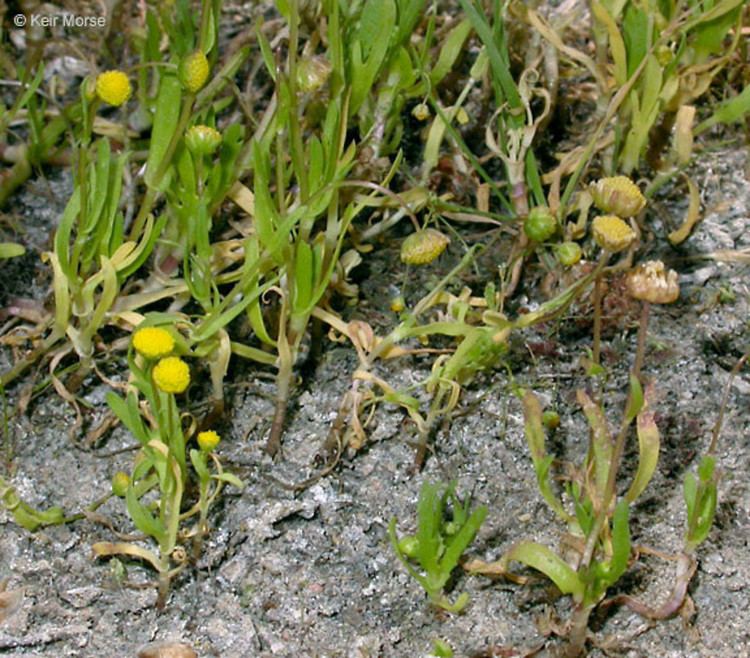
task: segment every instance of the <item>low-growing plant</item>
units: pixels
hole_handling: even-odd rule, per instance
[[[151,325],[147,322],[134,333],[128,358],[132,383],[125,399],[112,392],[106,397],[112,410],[140,443],[132,474],[117,474],[113,481],[113,492],[125,498],[128,513],[137,529],[157,544],[156,551],[132,542],[98,542],[92,547],[96,555],[102,557],[124,555],[145,561],[158,572],[158,590],[157,607],[163,607],[167,600],[171,581],[190,563],[191,555],[187,541],[192,541],[192,556],[197,555],[207,530],[208,511],[226,482],[241,489],[242,483],[237,477],[224,471],[214,451],[219,442],[218,434],[211,430],[197,433],[198,448],[187,449],[188,440],[194,429],[194,422],[186,433],[176,399],[190,384],[190,370],[186,361],[176,354],[185,355],[185,342],[175,330]],[[193,473],[197,477],[198,499],[190,509],[183,510],[185,491]]]
[[[553,486],[552,469],[555,457],[546,451],[543,411],[538,398],[529,390],[523,396],[526,437],[542,497],[558,518],[565,523],[572,538],[567,544],[574,549],[575,555],[562,555],[535,541],[519,541],[494,565],[475,563],[468,566],[472,571],[509,576],[511,562],[520,562],[545,574],[565,594],[572,596],[575,606],[570,621],[557,631],[568,639],[565,656],[581,656],[585,650],[589,618],[594,609],[603,602],[608,589],[616,584],[624,574],[631,559],[630,508],[646,488],[654,475],[659,457],[660,439],[654,413],[655,387],[650,384],[643,390],[640,374],[644,356],[650,303],[673,303],[679,294],[676,273],[667,271],[661,262],[639,265],[628,275],[628,289],[634,298],[642,300],[644,307],[639,328],[638,343],[626,406],[615,437],[611,434],[604,405],[582,390],[578,390],[577,397],[589,425],[589,448],[582,465],[569,467],[564,477],[566,498],[561,498]],[[657,611],[625,595],[611,599],[603,604],[623,603],[651,618],[663,618],[675,613],[682,604],[695,567],[694,549],[707,535],[712,523],[716,504],[715,458],[710,454],[701,462],[697,478],[691,474],[686,475],[684,489],[688,513],[685,549],[677,558],[678,565],[675,589],[667,604]],[[626,445],[633,422],[638,436],[638,467],[625,494],[618,497],[618,483]]]
[[[459,613],[469,601],[469,594],[461,593],[452,603],[445,593],[445,589],[463,554],[471,543],[487,515],[487,508],[483,505],[470,512],[470,497],[462,502],[455,493],[455,482],[445,486],[425,481],[420,491],[417,512],[417,534],[399,538],[396,532],[397,519],[393,518],[389,526],[389,535],[393,549],[411,576],[423,587],[432,605],[449,612]]]

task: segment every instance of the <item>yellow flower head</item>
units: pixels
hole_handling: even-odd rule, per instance
[[[127,76],[124,72],[117,70],[110,70],[97,75],[95,87],[97,96],[103,101],[113,106],[120,106],[126,102],[130,97],[132,90],[130,82]]]
[[[173,336],[165,329],[158,327],[145,327],[136,331],[133,335],[132,342],[136,351],[147,358],[156,359],[166,356],[172,352],[175,346],[175,342]]]
[[[186,56],[182,61],[179,69],[180,79],[186,90],[192,93],[196,93],[202,89],[206,82],[209,74],[209,64],[205,54],[201,50],[197,50]]]
[[[621,251],[625,249],[632,244],[636,237],[635,233],[628,224],[618,217],[613,215],[600,216],[595,218],[592,224],[593,237],[596,242],[601,248],[614,253]]]
[[[198,434],[197,439],[198,444],[201,450],[205,452],[211,452],[216,448],[220,441],[220,437],[217,432],[210,430],[201,432]]]
[[[597,207],[605,213],[611,213],[623,218],[627,218],[637,214],[646,206],[646,200],[638,187],[632,180],[625,176],[617,176],[599,179],[591,188],[591,194]]]
[[[153,379],[157,386],[164,392],[177,394],[185,391],[190,383],[190,371],[187,363],[178,357],[172,356],[161,359],[153,369]]]
[[[418,265],[430,263],[436,259],[446,248],[450,241],[448,237],[436,229],[429,228],[420,230],[408,236],[402,244],[400,255],[402,262],[412,265]]]

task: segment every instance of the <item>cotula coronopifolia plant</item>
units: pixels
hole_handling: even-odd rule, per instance
[[[188,565],[191,557],[188,542],[192,542],[192,555],[196,557],[208,529],[207,522],[209,510],[226,482],[241,489],[242,483],[237,477],[224,471],[215,452],[220,436],[212,430],[197,433],[198,448],[191,448],[187,453],[187,444],[194,427],[194,422],[186,433],[183,424],[183,415],[177,406],[177,396],[185,392],[191,381],[189,364],[181,357],[187,353],[185,341],[173,327],[151,326],[147,321],[134,332],[128,357],[131,375],[129,389],[124,399],[112,392],[107,397],[108,404],[118,418],[140,443],[131,475],[119,472],[113,479],[113,492],[125,499],[128,513],[137,529],[157,544],[156,551],[138,544],[125,542],[99,542],[92,547],[97,556],[125,555],[142,560],[151,565],[158,573],[158,608],[165,605],[172,579]],[[198,500],[188,509],[183,511],[185,489],[194,474],[198,485]]]
[[[103,137],[90,145],[94,115],[101,102],[119,107],[129,99],[132,89],[127,75],[119,70],[100,73],[93,83],[86,81],[82,86],[82,125],[79,140],[77,173],[74,190],[55,234],[53,251],[45,253],[42,257],[52,265],[55,309],[51,335],[45,341],[49,347],[66,337],[69,345],[58,350],[58,357],[52,360],[52,369],[71,347],[81,360],[75,378],[67,384],[74,391],[94,366],[94,338],[106,321],[122,284],[149,256],[162,224],[149,217],[139,233],[131,240],[124,239],[124,215],[121,208],[123,174],[130,157],[128,150],[114,155],[109,138]]]
[[[645,351],[649,303],[673,303],[680,296],[677,275],[658,262],[649,262],[635,268],[628,276],[628,288],[632,296],[644,303],[627,401],[615,435],[611,433],[605,406],[581,389],[576,394],[589,426],[589,449],[582,464],[568,467],[564,476],[566,497],[560,497],[553,486],[552,469],[555,457],[546,451],[542,406],[531,390],[523,394],[526,437],[542,497],[558,518],[566,524],[572,539],[566,543],[572,550],[562,555],[535,541],[519,541],[494,566],[476,562],[469,567],[477,572],[512,575],[508,568],[511,562],[520,562],[545,574],[564,593],[572,596],[575,605],[571,620],[558,632],[569,639],[564,656],[583,656],[587,639],[588,620],[592,612],[603,600],[607,592],[624,574],[631,558],[630,508],[650,483],[658,462],[660,438],[654,417],[655,388],[653,383],[643,387],[640,373]],[[676,612],[683,600],[694,569],[691,554],[708,533],[715,508],[714,462],[708,458],[700,466],[698,480],[691,475],[686,478],[685,495],[688,507],[688,528],[685,551],[679,555],[675,589],[668,606],[658,612],[627,597],[618,597],[610,602],[625,603],[635,610],[654,618],[663,618]],[[634,422],[638,443],[638,465],[627,492],[618,496],[621,463]]]

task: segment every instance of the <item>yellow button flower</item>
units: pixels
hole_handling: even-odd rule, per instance
[[[161,358],[166,356],[172,352],[175,346],[175,342],[173,336],[165,329],[158,327],[145,327],[136,331],[133,336],[132,341],[134,348],[142,355],[148,358],[155,359]]]
[[[132,90],[130,82],[127,76],[124,72],[117,70],[111,70],[99,74],[96,79],[96,93],[99,98],[105,102],[113,106],[120,106],[126,102],[130,97]]]
[[[187,91],[193,93],[197,93],[205,84],[209,74],[209,64],[205,54],[201,51],[197,50],[184,58],[181,63],[179,70],[180,80]]]
[[[190,383],[190,371],[187,363],[178,357],[171,356],[160,360],[153,369],[153,379],[157,386],[164,392],[177,394],[185,391]]]
[[[220,441],[220,437],[217,432],[210,430],[201,432],[198,434],[197,439],[198,444],[202,451],[207,452],[211,452],[216,448]]]
[[[628,224],[618,217],[613,215],[600,216],[595,218],[592,224],[593,237],[596,242],[601,248],[614,253],[621,251],[625,249],[632,244],[636,237],[635,233]]]

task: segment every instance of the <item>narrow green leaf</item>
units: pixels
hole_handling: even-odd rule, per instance
[[[610,586],[617,582],[627,568],[628,562],[630,556],[631,540],[629,526],[629,504],[627,500],[623,499],[617,505],[613,516],[612,537],[612,543],[613,553],[611,562],[608,570],[607,585]]]
[[[428,574],[435,573],[439,570],[440,530],[442,524],[443,506],[442,502],[443,498],[440,493],[438,486],[426,480],[423,484],[419,495],[417,511],[418,522],[417,537],[419,544],[419,563]]]
[[[227,483],[239,489],[243,489],[245,485],[238,477],[230,473],[222,472],[223,473],[212,476],[214,479],[222,481]]]
[[[149,187],[159,186],[159,190],[166,187],[167,180],[166,176],[162,181],[156,181],[154,177],[162,164],[178,122],[180,110],[182,87],[175,72],[162,71],[159,92],[157,99],[144,180]]]
[[[191,449],[189,453],[190,459],[194,469],[198,477],[201,482],[207,482],[211,478],[211,474],[207,466],[205,453],[200,450],[195,449]]]
[[[626,497],[627,502],[634,502],[645,489],[653,476],[658,462],[660,447],[660,435],[653,414],[648,405],[637,415],[637,432],[639,448],[639,459],[638,468]],[[651,397],[651,386],[647,391],[647,399]]]
[[[502,561],[506,566],[509,561],[520,562],[545,574],[558,588],[562,593],[573,595],[576,601],[582,600],[585,586],[575,570],[549,548],[535,542],[523,541],[513,547],[503,556]]]
[[[488,511],[487,506],[481,506],[473,511],[471,515],[456,534],[448,541],[439,566],[441,572],[449,576],[458,563],[462,555],[471,543],[479,530],[487,515]]]
[[[145,506],[140,503],[131,484],[126,494],[126,502],[128,511],[137,529],[147,535],[153,538],[158,542],[161,543],[165,530],[161,523],[153,516]]]
[[[545,435],[542,420],[542,410],[538,398],[530,391],[526,391],[523,400],[524,416],[525,422],[524,427],[526,439],[529,446],[536,475],[537,484],[541,494],[549,506],[559,517],[567,522],[571,517],[564,509],[561,502],[553,492],[549,475],[550,468],[554,457],[546,455],[545,442]]]
[[[148,441],[148,437],[139,412],[136,397],[132,392],[128,396],[128,402],[112,391],[106,394],[106,400],[108,405],[112,411],[120,421],[135,437],[141,444],[145,445]]]
[[[742,120],[750,111],[750,84],[748,84],[741,93],[723,102],[713,113],[710,117],[699,124],[693,134],[698,135],[711,128],[718,123],[729,124]]]
[[[296,258],[294,274],[294,293],[292,301],[292,306],[293,312],[301,311],[308,308],[312,297],[312,292],[314,283],[313,258],[313,251],[311,247],[307,242],[299,241],[296,245]]]
[[[433,87],[438,85],[452,69],[455,63],[463,52],[465,42],[472,30],[471,23],[468,19],[464,19],[453,27],[443,42],[438,59],[430,73],[430,82]]]
[[[695,513],[698,488],[695,476],[691,471],[684,474],[683,485],[683,494],[686,506],[688,523],[689,524]]]
[[[594,475],[596,486],[596,491],[601,501],[603,498],[611,464],[614,445],[608,428],[606,419],[600,407],[594,403],[585,391],[578,389],[577,397],[592,430],[592,437],[591,442],[593,457]]]
[[[630,377],[630,396],[628,402],[628,406],[625,413],[626,422],[631,423],[641,411],[644,401],[643,391],[640,382],[637,377],[631,374]]]
[[[0,242],[0,260],[7,259],[20,256],[25,253],[25,249],[23,245],[15,243],[5,242]]]

